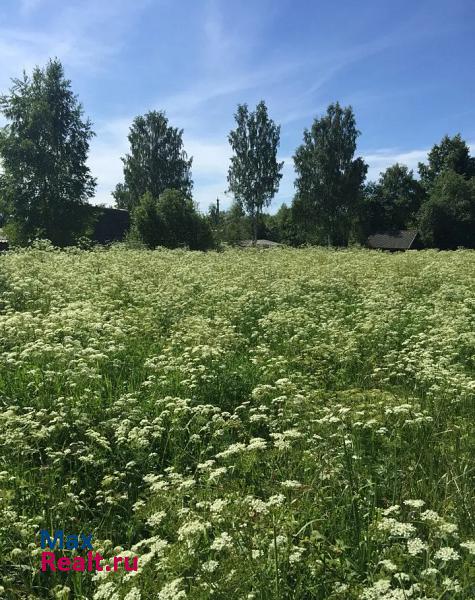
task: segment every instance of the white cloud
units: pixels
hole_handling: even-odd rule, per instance
[[[123,33],[133,23],[133,16],[151,0],[137,0],[133,3],[123,0],[108,3],[91,0],[84,0],[80,2],[72,1],[56,5],[44,11],[44,23],[41,29],[27,21],[20,27],[0,27],[0,90],[8,86],[11,78],[20,76],[23,70],[29,72],[37,65],[44,65],[50,57],[58,57],[66,67],[87,68],[89,72],[101,70],[107,61],[121,49]],[[19,5],[19,11],[24,15],[36,9],[42,0],[23,0]]]
[[[97,186],[93,203],[111,205],[115,202],[111,195],[111,191],[115,188],[116,184],[123,180],[122,163],[120,159],[128,150],[128,143],[127,136],[131,121],[131,119],[117,119],[98,124],[96,128],[96,134],[91,143],[88,164],[91,170],[92,175],[97,178]]]
[[[380,173],[396,163],[405,165],[414,171],[417,176],[417,164],[426,160],[429,149],[417,149],[409,151],[398,151],[394,149],[381,149],[373,151],[367,153],[363,153],[363,157],[365,161],[369,166],[367,177],[368,181],[376,181],[379,177]]]
[[[184,146],[188,154],[193,157],[193,171],[196,177],[205,177],[219,175],[226,177],[227,172],[231,155],[231,150],[229,144],[206,140],[202,140],[195,138],[189,138],[184,134]]]

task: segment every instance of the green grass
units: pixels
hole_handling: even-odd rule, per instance
[[[78,250],[59,251],[42,246],[0,256],[0,598],[160,599],[418,599],[456,600],[475,598],[475,463],[475,253],[470,251],[387,254],[362,250],[252,250],[202,254],[182,251]],[[130,553],[139,557],[137,574],[40,573],[39,529],[92,532],[94,548],[107,558]]]

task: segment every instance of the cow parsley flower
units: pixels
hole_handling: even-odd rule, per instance
[[[186,592],[180,589],[184,578],[178,578],[164,585],[158,594],[158,600],[180,600],[186,597]]]
[[[381,522],[377,524],[379,530],[389,533],[392,537],[396,537],[409,538],[417,531],[414,525],[410,523],[400,522],[393,518],[383,518]]]
[[[447,577],[442,581],[442,584],[446,590],[450,591],[457,592],[461,591],[461,586],[458,580]]]
[[[416,537],[407,541],[407,551],[411,556],[415,556],[425,551],[428,547],[420,538]]]
[[[441,518],[440,517],[437,512],[436,512],[432,510],[427,510],[420,514],[420,516],[421,520],[435,523],[439,522]]]
[[[460,556],[457,551],[450,547],[442,547],[434,554],[434,558],[442,560],[444,562],[460,560]]]
[[[208,573],[212,573],[216,570],[219,565],[219,562],[215,560],[210,560],[202,564],[202,570]]]
[[[430,567],[421,571],[421,575],[424,577],[429,577],[437,575],[439,572],[439,570],[435,568],[431,567]]]
[[[141,600],[141,594],[139,589],[135,587],[134,587],[125,595],[124,600]]]
[[[425,504],[424,500],[418,499],[408,499],[410,500],[405,500],[403,503],[407,506],[411,507],[412,508],[422,508]]]
[[[286,480],[282,482],[281,481],[281,485],[286,488],[291,489],[297,489],[303,486],[302,485],[300,482],[299,482],[295,480]]]
[[[153,514],[147,519],[146,523],[151,526],[154,527],[158,526],[162,522],[166,515],[166,511],[160,511]]]
[[[213,550],[221,551],[227,548],[232,548],[233,544],[232,537],[226,532],[222,532],[213,542],[210,547]]]
[[[460,546],[466,549],[470,554],[475,555],[475,540],[468,540],[466,541],[461,543]]]
[[[380,561],[378,564],[380,564],[383,568],[389,572],[393,572],[397,571],[397,567],[391,560],[385,559]]]
[[[399,513],[400,509],[400,506],[398,505],[394,505],[382,510],[382,515],[386,517],[390,515]]]

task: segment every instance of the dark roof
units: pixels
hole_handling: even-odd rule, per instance
[[[418,230],[398,230],[395,231],[371,234],[367,239],[367,246],[376,249],[399,250],[406,250],[412,248],[418,235]]]

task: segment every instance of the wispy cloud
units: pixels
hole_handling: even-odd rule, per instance
[[[397,163],[405,165],[416,172],[418,163],[426,160],[429,148],[423,149],[416,149],[408,151],[399,151],[396,149],[382,149],[363,153],[363,157],[369,166],[367,178],[370,182],[378,179],[380,174],[390,166]]]
[[[115,188],[116,184],[123,180],[123,165],[120,159],[128,152],[129,148],[127,136],[132,119],[122,118],[98,123],[95,128],[96,134],[91,143],[88,164],[92,174],[97,180],[97,185],[94,203],[101,204],[112,205],[114,201],[111,192]]]
[[[0,27],[0,88],[4,89],[11,78],[19,75],[22,70],[31,71],[34,66],[45,64],[50,57],[59,57],[66,66],[80,69],[87,68],[89,72],[100,70],[106,62],[121,49],[121,36],[125,29],[130,26],[134,15],[150,1],[139,0],[133,4],[124,0],[108,3],[85,0],[81,2],[71,2],[55,5],[54,10],[44,11],[44,22],[41,28],[28,20],[21,25],[10,27]],[[19,5],[19,13],[25,15],[38,8],[43,0],[23,0]]]
[[[418,164],[427,162],[427,155],[431,148],[417,149],[405,151],[390,148],[386,149],[380,149],[372,151],[364,152],[362,156],[369,166],[367,178],[370,182],[378,179],[380,174],[389,167],[397,163],[402,164],[413,170],[417,177],[417,172]],[[475,142],[468,142],[468,146],[472,155],[475,153]]]

